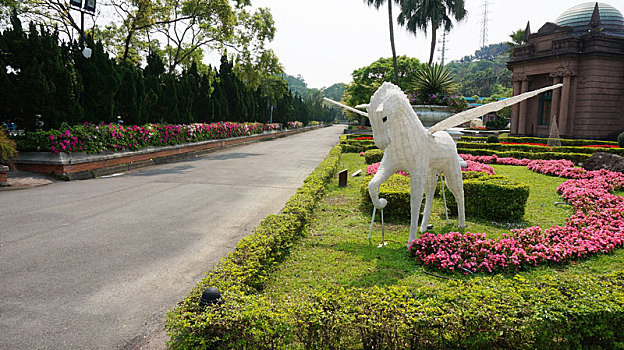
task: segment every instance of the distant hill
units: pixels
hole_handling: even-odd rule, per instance
[[[455,77],[459,86],[458,91],[461,95],[468,97],[473,96],[482,96],[480,97],[502,94],[512,87],[511,77],[512,73],[506,68],[506,64],[509,59],[509,45],[505,43],[492,44],[478,50],[472,55],[463,57],[461,60],[449,62],[446,66]]]
[[[287,81],[288,87],[293,93],[297,94],[305,99],[311,91],[318,91],[322,92],[323,96],[340,102],[345,90],[345,84],[341,83],[337,83],[325,88],[320,89],[308,88],[306,83],[304,79],[301,75],[293,76],[286,74],[282,74],[283,78]]]

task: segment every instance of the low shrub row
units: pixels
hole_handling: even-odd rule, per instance
[[[465,212],[467,217],[471,217],[497,221],[516,221],[523,218],[529,193],[529,186],[500,175],[489,175],[485,172],[475,171],[462,172],[465,203]],[[384,183],[380,187],[379,196],[386,199],[388,204],[385,209],[385,213],[390,219],[401,220],[409,220],[411,215],[410,198],[410,178],[395,173]],[[368,191],[368,184],[373,177],[369,177],[364,180],[361,189],[363,210],[372,210],[372,204]],[[445,187],[450,214],[457,215],[457,204],[451,192]],[[441,186],[437,183],[436,196]],[[424,209],[424,200],[420,210]]]
[[[596,145],[617,146],[619,143],[612,141],[590,140],[576,139],[557,139],[557,141],[560,141],[562,146],[585,146]],[[499,142],[520,143],[538,143],[547,144],[548,139],[544,138],[530,137],[521,137],[499,136]],[[461,141],[467,142],[486,143],[486,138],[484,137],[462,136]]]
[[[529,186],[501,175],[486,175],[480,171],[475,174],[484,174],[481,176],[476,176],[468,179],[464,179],[463,183],[465,202],[465,213],[467,217],[472,217],[501,222],[511,222],[521,220],[524,215],[526,204],[529,194]],[[445,188],[449,211],[453,215],[457,215],[457,204],[454,197],[448,188]]]
[[[187,314],[189,331],[193,336],[170,344],[172,348],[192,349],[540,349],[621,348],[624,342],[624,270],[602,277],[545,277],[535,281],[528,281],[521,276],[506,278],[501,276],[472,278],[469,282],[453,281],[441,286],[424,286],[417,288],[403,286],[375,287],[365,289],[338,287],[301,293],[282,298],[240,293],[229,295],[223,304],[208,307],[201,312]]]
[[[607,152],[619,155],[624,157],[624,149],[620,148],[598,147],[565,146],[560,146],[550,147],[537,145],[521,144],[489,143],[481,143],[463,142],[461,141],[457,143],[457,148],[468,149],[485,149],[499,151],[519,152],[542,153],[546,152],[565,153],[574,153],[591,155],[597,152]]]
[[[235,300],[253,295],[250,299],[256,299],[255,293],[262,289],[268,274],[275,264],[287,254],[294,240],[300,235],[316,204],[325,192],[325,185],[335,176],[341,153],[340,146],[335,146],[326,158],[309,176],[297,191],[287,202],[281,214],[268,216],[256,228],[254,233],[242,239],[234,251],[221,261],[218,266],[197,284],[177,307],[167,314],[166,327],[171,336],[170,347],[175,348],[194,348],[199,345],[209,348],[219,347],[222,342],[221,335],[215,334],[227,318],[215,319],[212,310],[204,310],[199,303],[202,292],[208,287],[215,287],[219,289],[226,300]],[[228,302],[223,310],[227,315],[226,308],[232,305]],[[242,315],[231,314],[233,318]]]
[[[244,123],[220,122],[219,123],[203,124],[177,125],[151,124],[140,126],[128,126],[112,124],[83,124],[64,127],[60,130],[39,131],[29,132],[15,137],[19,151],[61,152],[70,153],[75,152],[98,153],[106,151],[134,151],[150,146],[163,146],[202,141],[260,134],[265,131],[282,129],[281,124]],[[301,127],[301,123],[297,122],[294,127],[297,128]]]
[[[529,159],[566,159],[578,164],[585,162],[585,161],[592,156],[590,154],[572,153],[544,152],[533,152],[511,151],[500,151],[489,149],[477,149],[458,147],[458,153],[463,154],[471,154],[475,156],[489,156],[496,155],[502,158]]]
[[[365,162],[368,164],[379,163],[383,157],[384,153],[384,151],[379,149],[371,149],[364,152]]]
[[[343,135],[340,139],[340,144],[344,153],[357,153],[364,152],[368,150],[377,149],[375,145],[373,140],[366,136],[356,135],[359,137],[350,137],[354,135]],[[360,140],[357,139],[360,138]]]
[[[348,135],[343,135],[344,138],[348,140],[352,140],[364,138],[371,138],[374,136],[371,134],[346,134]]]

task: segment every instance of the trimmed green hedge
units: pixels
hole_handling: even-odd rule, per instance
[[[500,151],[488,149],[457,148],[459,154],[470,154],[475,156],[490,155],[496,154],[499,158],[510,157],[518,159],[567,159],[577,164],[585,162],[591,155],[587,154],[571,153],[544,152],[540,153],[516,151]]]
[[[196,335],[195,328],[200,319],[209,316],[203,313],[199,305],[201,294],[207,287],[217,287],[226,299],[254,294],[262,289],[267,277],[273,266],[285,256],[296,239],[301,233],[318,201],[324,194],[326,185],[335,175],[340,160],[341,150],[340,146],[335,146],[326,158],[308,177],[297,191],[287,202],[281,214],[268,216],[256,228],[253,234],[245,237],[238,243],[236,250],[223,259],[216,268],[194,287],[183,301],[167,315],[166,326],[172,338],[171,346],[175,348],[187,343],[204,343],[206,335]]]
[[[592,140],[574,139],[560,139],[562,146],[576,146],[599,145],[618,145],[618,143],[613,141]],[[503,137],[499,137],[499,142],[526,143],[542,143],[546,144],[548,140],[547,138],[528,137]],[[487,142],[485,137],[462,136],[460,141],[470,142],[483,143]]]
[[[284,298],[238,293],[227,295],[224,303],[184,314],[185,337],[176,337],[169,345],[175,349],[549,349],[554,348],[569,349],[592,348],[616,349],[624,347],[624,270],[601,278],[589,276],[577,277],[547,277],[534,281],[528,281],[518,275],[511,279],[502,276],[473,278],[466,282],[453,281],[441,286],[425,286],[418,288],[398,286],[364,288],[349,288],[339,287],[322,290],[304,291]]]
[[[373,135],[371,134],[349,134],[345,135],[341,135],[343,136],[347,139],[352,140],[357,138],[366,137],[373,137]]]
[[[517,152],[544,153],[548,152],[561,153],[568,153],[585,154],[590,156],[597,152],[606,152],[624,156],[624,149],[618,148],[599,148],[589,147],[567,146],[560,146],[548,148],[546,147],[534,145],[518,145],[494,143],[481,143],[463,142],[461,141],[457,143],[457,148],[470,149],[484,149],[509,152]]]
[[[340,138],[340,145],[344,153],[358,153],[373,149],[379,149],[375,145],[373,140],[355,140],[355,138],[361,137],[372,136],[370,135],[342,135]]]
[[[465,212],[467,217],[474,217],[488,220],[501,221],[518,221],[524,216],[526,204],[529,194],[529,186],[501,175],[483,175],[463,180],[463,184],[465,201]],[[457,215],[457,205],[454,197],[448,188],[445,188],[448,205],[451,214]]]
[[[480,172],[463,172],[466,216],[499,221],[517,221],[523,217],[529,192],[529,186],[500,175],[490,175]],[[403,220],[411,218],[410,195],[410,178],[395,174],[380,186],[379,196],[386,199],[388,203],[383,213],[391,220]],[[368,184],[373,176],[369,176],[364,180],[361,188],[362,206],[365,210],[372,210],[372,204],[368,191]],[[457,205],[450,191],[445,187],[449,210],[452,215],[457,215]],[[438,181],[435,195],[439,195],[440,185]],[[421,212],[425,206],[423,201]]]
[[[408,221],[411,215],[410,200],[410,178],[396,174],[390,176],[387,181],[380,185],[379,197],[387,199],[387,204],[384,210],[384,214],[389,219],[401,220],[406,218]],[[368,184],[373,177],[374,176],[367,176],[362,183],[361,191],[362,199],[362,208],[368,211],[372,210],[372,202],[368,190]],[[422,211],[424,207],[424,200],[420,210]]]
[[[379,149],[374,149],[366,151],[364,157],[365,157],[365,161],[367,164],[371,164],[375,163],[380,162],[383,157],[384,153],[384,151]]]

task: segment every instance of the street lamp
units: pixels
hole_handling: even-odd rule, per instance
[[[84,45],[84,17],[85,13],[90,13],[88,14],[94,15],[96,7],[96,0],[85,0],[83,5],[83,0],[70,0],[70,6],[79,11],[80,11],[81,15],[80,40],[79,42],[82,50],[83,48],[83,56],[88,59],[91,55],[91,49],[85,48]]]

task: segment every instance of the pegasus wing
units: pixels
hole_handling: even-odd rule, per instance
[[[360,115],[368,118],[368,114],[365,112],[360,111],[351,107],[338,102],[333,100],[326,97],[325,96],[324,100],[346,109],[350,111]]]
[[[510,106],[530,98],[547,91],[562,87],[564,84],[557,84],[540,89],[531,91],[500,101],[494,102],[458,113],[436,124],[428,129],[428,133],[432,134],[438,131],[441,131],[449,129],[488,113],[497,111],[505,107]]]

